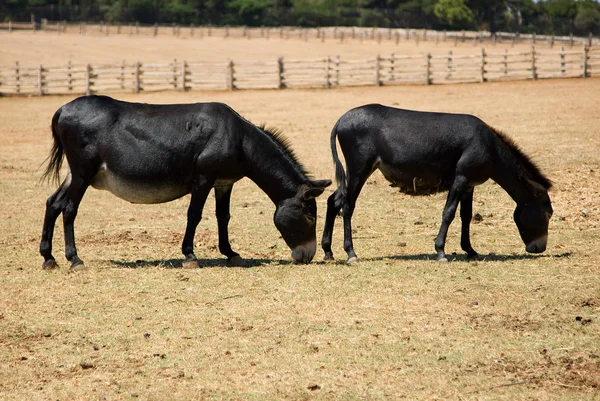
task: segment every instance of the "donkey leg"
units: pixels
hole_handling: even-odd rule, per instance
[[[448,261],[444,250],[448,229],[454,218],[460,200],[468,189],[468,180],[463,176],[457,176],[454,180],[446,201],[442,216],[442,221],[440,229],[435,241],[435,249],[437,253],[437,261],[446,262]]]
[[[460,203],[460,216],[462,225],[461,232],[461,247],[467,254],[467,258],[474,258],[478,256],[478,254],[472,247],[470,240],[470,225],[472,218],[473,188],[470,188],[465,194],[462,199]]]
[[[227,266],[245,267],[246,265],[245,261],[240,256],[240,255],[232,250],[229,240],[228,231],[228,224],[230,220],[230,202],[233,184],[228,186],[220,187],[215,187],[216,210],[216,214],[218,225],[219,247],[219,251],[228,258]]]
[[[64,204],[70,180],[70,174],[67,177],[59,187],[47,200],[41,239],[40,246],[40,253],[44,260],[42,267],[44,269],[53,269],[58,267],[58,266],[52,253],[52,242],[56,220],[64,208]]]
[[[199,266],[197,258],[193,251],[194,245],[193,243],[196,229],[202,218],[202,213],[206,200],[214,182],[214,178],[210,180],[202,178],[199,182],[195,183],[192,191],[190,204],[188,208],[186,229],[182,244],[182,253],[184,254],[185,258],[183,266],[186,268],[194,268]]]
[[[370,174],[356,175],[350,175],[350,171],[348,174],[348,182],[347,193],[343,208],[344,236],[344,249],[347,253],[348,257],[347,263],[352,264],[358,262],[358,258],[353,248],[352,229],[351,219],[355,208],[356,201],[365,182]]]
[[[77,215],[79,205],[89,185],[89,181],[85,179],[77,174],[71,174],[71,180],[70,185],[68,188],[68,194],[63,207],[63,224],[65,236],[65,255],[67,260],[71,262],[70,271],[74,271],[83,270],[85,267],[84,262],[78,257],[75,243],[74,228],[74,222]]]
[[[334,260],[333,253],[331,248],[333,231],[336,217],[340,211],[344,203],[343,196],[338,188],[328,199],[326,216],[322,238],[321,242],[322,248],[325,252],[324,261],[329,262]]]

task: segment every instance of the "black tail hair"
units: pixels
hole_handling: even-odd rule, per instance
[[[335,169],[336,181],[338,185],[338,190],[341,195],[345,197],[347,191],[347,187],[346,176],[344,168],[338,156],[336,142],[337,131],[339,120],[333,128],[331,133],[330,142],[333,160],[335,165]]]
[[[60,114],[60,108],[54,115],[52,121],[52,127],[51,125],[53,139],[54,141],[49,155],[44,162],[48,161],[45,171],[42,175],[41,181],[47,181],[58,183],[60,178],[60,170],[62,166],[64,158],[64,152],[63,147],[57,132],[57,125]]]

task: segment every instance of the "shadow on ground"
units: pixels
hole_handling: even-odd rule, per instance
[[[131,261],[111,260],[110,262],[118,268],[133,269],[151,267],[161,267],[169,269],[179,269],[183,268],[183,259],[158,259],[154,260],[137,260],[133,262]],[[274,264],[279,264],[284,265],[293,263],[291,261],[272,259],[254,259],[250,258],[244,260],[246,264],[245,268]],[[229,267],[227,264],[227,260],[219,258],[220,259],[198,259],[200,268],[217,267]]]

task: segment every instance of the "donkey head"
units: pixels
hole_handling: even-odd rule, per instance
[[[301,185],[296,195],[281,202],[277,206],[274,216],[274,224],[280,232],[284,240],[292,251],[292,257],[296,263],[309,263],[313,258],[316,251],[316,224],[317,208],[315,198],[323,193],[324,189],[331,184],[331,180],[319,180],[315,181],[311,181],[306,185]]]
[[[526,251],[532,253],[540,253],[545,251],[547,243],[549,221],[553,213],[550,199],[546,188],[535,182],[527,180],[533,194],[533,199],[529,202],[517,205],[513,216],[521,237],[526,246]]]

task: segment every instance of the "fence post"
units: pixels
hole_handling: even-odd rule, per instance
[[[425,83],[426,85],[430,85],[431,83],[431,57],[432,57],[430,53],[427,53],[425,59],[425,68],[426,66],[425,75]]]
[[[392,53],[390,59],[390,81],[395,81],[395,55],[396,54]]]
[[[375,86],[380,86],[382,85],[381,78],[381,58],[379,54],[378,54],[375,59]]]
[[[532,79],[535,80],[537,79],[536,58],[535,53],[535,48],[533,45],[531,48],[531,63]]]
[[[177,90],[178,84],[178,74],[177,61],[178,60],[174,59],[172,65],[172,70],[173,86],[174,90]]]
[[[334,73],[335,78],[333,83],[335,86],[339,86],[340,66],[340,57],[341,56],[337,55],[334,60],[335,75]]]
[[[486,82],[486,78],[485,76],[486,70],[485,65],[486,67],[486,56],[485,49],[483,48],[481,48],[481,61],[480,82]]]
[[[283,57],[279,56],[277,60],[278,72],[278,87],[279,89],[283,89],[286,87],[285,82],[285,78],[284,73],[285,75],[284,65],[284,61]]]
[[[123,60],[121,64],[120,78],[121,84],[121,89],[125,89],[125,61]]]
[[[86,65],[85,75],[85,79],[86,95],[91,95],[92,93],[91,87],[92,85],[92,81],[91,83],[92,77],[92,68],[90,64]]]
[[[38,71],[38,94],[39,96],[43,96],[43,67],[40,63]]]
[[[72,65],[71,60],[69,60],[67,68],[67,77],[68,91],[71,92],[73,88],[72,85]]]
[[[227,89],[230,90],[234,90],[235,88],[234,66],[233,60],[229,59],[228,60],[226,69],[227,85]]]
[[[583,50],[583,55],[582,53],[583,61],[582,59],[583,76],[582,76],[584,79],[587,78],[588,74],[588,47],[584,45]]]
[[[325,70],[326,74],[325,80],[326,78],[325,84],[326,88],[331,88],[330,72],[331,68],[331,58],[328,56],[326,60],[326,66]]]
[[[561,60],[561,75],[566,75],[566,66],[565,57],[564,46],[561,46],[560,58]]]
[[[504,60],[504,75],[507,76],[508,74],[508,51],[509,50],[505,49]]]
[[[453,52],[451,51],[449,51],[447,61],[447,72],[446,79],[450,80],[452,76],[453,64]]]
[[[156,23],[155,22],[154,27],[153,36],[156,37],[158,33],[158,24]]]
[[[15,77],[16,93],[19,94],[21,93],[21,83],[20,68],[19,63],[17,60],[15,63]]]
[[[12,21],[9,21],[8,24],[8,28],[9,34],[12,33]]]
[[[181,90],[183,91],[187,91],[188,87],[187,86],[187,77],[189,74],[187,62],[184,60],[183,62],[182,60],[181,71]]]
[[[139,93],[141,90],[141,64],[138,60],[135,64],[134,77],[134,89],[135,93]]]

